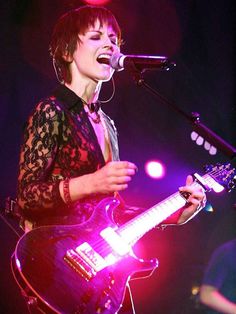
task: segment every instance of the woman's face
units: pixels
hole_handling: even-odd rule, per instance
[[[79,40],[77,44],[77,47],[73,55],[73,62],[72,81],[75,75],[85,79],[88,78],[96,82],[101,81],[107,81],[113,76],[114,70],[107,64],[97,62],[99,58],[108,59],[110,58],[112,54],[120,52],[117,36],[113,30],[109,25],[105,24],[101,26],[99,21],[96,21],[95,25],[87,30],[84,35],[79,35]]]

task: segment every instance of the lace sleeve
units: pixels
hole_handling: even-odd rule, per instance
[[[28,212],[30,211],[49,210],[58,205],[63,203],[59,193],[59,182],[58,178],[54,178],[51,173],[58,148],[60,137],[60,129],[63,117],[63,111],[58,108],[50,98],[49,100],[39,103],[33,113],[30,117],[24,135],[24,140],[21,148],[19,165],[18,188],[18,204],[23,210]]]

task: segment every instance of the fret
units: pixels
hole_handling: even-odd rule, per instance
[[[170,216],[176,212],[186,204],[185,199],[178,191],[158,204],[155,205],[137,217],[134,218],[119,228],[118,232],[123,239],[130,245],[132,245],[138,241],[142,236],[165,220]],[[207,192],[211,187],[216,193],[221,191],[225,188],[221,184],[216,181],[216,177],[222,175],[225,171],[228,172],[228,166],[224,167],[224,166],[219,170],[215,170],[211,171],[211,175],[207,174],[201,177],[197,174],[195,174],[196,180],[191,184],[195,187],[203,187]],[[235,169],[230,171],[231,177],[234,173]]]
[[[186,201],[182,195],[178,192],[177,192],[172,195],[168,197],[163,201],[155,205],[137,217],[134,218],[124,225],[120,227],[118,231],[120,235],[128,244],[132,245],[138,241],[142,236],[155,227],[165,220],[174,213],[176,212],[186,204]],[[195,181],[191,184],[195,186],[201,187],[201,185]],[[203,176],[204,180],[206,176]],[[210,178],[214,181],[215,183],[214,179]]]
[[[145,234],[167,218],[172,214],[185,205],[186,202],[182,196],[178,192],[169,197],[160,203],[154,206],[145,212],[136,217],[124,225],[119,228],[119,233],[125,240],[128,244],[133,244]]]

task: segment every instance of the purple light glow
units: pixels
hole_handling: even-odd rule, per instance
[[[149,176],[154,179],[160,179],[164,177],[165,175],[165,168],[163,164],[159,161],[157,160],[153,160],[151,161],[147,161],[145,165],[145,170],[148,176]]]
[[[84,0],[85,3],[91,5],[103,5],[107,4],[110,0]]]

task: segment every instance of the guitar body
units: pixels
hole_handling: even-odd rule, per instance
[[[134,273],[148,271],[152,272],[157,266],[157,260],[144,261],[139,259],[133,254],[131,249],[128,254],[121,256],[114,255],[114,251],[104,238],[100,236],[101,231],[109,227],[113,229],[117,229],[116,224],[112,221],[111,216],[113,209],[119,204],[114,198],[107,198],[99,203],[90,219],[86,222],[80,225],[64,226],[46,226],[37,228],[23,235],[18,242],[12,258],[12,272],[18,284],[25,293],[36,298],[38,306],[41,311],[48,313],[69,313],[92,314],[98,313],[108,314],[117,313],[121,306],[124,296],[126,286],[129,279]],[[97,264],[97,255],[103,259],[112,254],[117,257],[116,261],[101,267],[98,271],[90,265]],[[84,243],[88,244],[92,250],[83,247]],[[78,256],[75,254],[78,247],[80,247],[80,254]]]
[[[24,295],[28,298],[29,303],[35,303],[41,313],[90,314],[114,314],[118,312],[122,304],[127,284],[132,275],[139,273],[151,273],[158,265],[157,260],[144,261],[137,258],[132,251],[132,246],[146,233],[183,207],[187,201],[179,191],[119,227],[113,221],[113,210],[118,206],[119,201],[113,198],[106,198],[97,205],[90,219],[83,224],[70,226],[46,226],[35,229],[22,236],[18,242],[11,263],[13,274]],[[213,189],[216,193],[225,189],[229,191],[236,186],[236,171],[228,164],[223,165],[218,164],[214,168],[211,164],[207,168],[208,173],[204,177],[194,174],[195,180],[192,185],[199,187],[204,187],[205,191]],[[192,216],[196,215],[202,207],[200,207]]]

